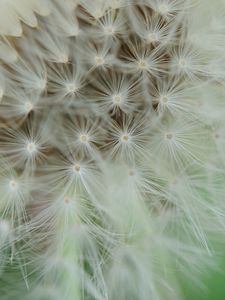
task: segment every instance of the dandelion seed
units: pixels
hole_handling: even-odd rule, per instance
[[[170,120],[169,124],[161,125],[161,127],[159,135],[156,133],[155,137],[152,137],[152,143],[153,148],[157,145],[158,145],[155,149],[156,153],[161,153],[162,157],[169,160],[172,166],[182,167],[186,160],[196,161],[200,163],[204,160],[204,155],[200,153],[203,151],[198,143],[199,139],[207,139],[207,132],[204,128],[196,127],[195,129],[195,123],[187,120],[180,120],[174,121]],[[155,141],[158,140],[158,142]]]
[[[0,172],[0,177],[1,181],[0,188],[0,193],[2,194],[0,206],[0,212],[1,218],[8,218],[11,225],[13,226],[18,223],[21,224],[22,220],[26,220],[26,213],[25,206],[27,202],[31,199],[30,190],[31,192],[31,181],[26,178],[26,174],[24,173],[19,176],[13,169],[9,162],[4,160],[1,163],[2,168]]]
[[[140,7],[137,11],[136,7],[130,6],[129,9],[129,13],[130,21],[132,25],[133,29],[138,35],[142,39],[148,44],[156,45],[161,44],[165,45],[170,42],[174,40],[177,32],[176,26],[172,22],[168,23],[165,23],[162,17],[157,14],[150,15],[146,7]]]
[[[137,100],[136,102],[137,97],[142,97],[140,86],[140,81],[134,78],[133,77],[129,78],[119,73],[113,73],[109,76],[103,73],[94,81],[93,80],[93,85],[94,89],[98,88],[98,92],[94,95],[93,99],[103,112],[110,112],[113,114],[117,114],[120,110],[127,113],[137,110],[138,106]]]
[[[172,54],[171,69],[172,73],[177,75],[177,76],[181,75],[186,76],[191,80],[196,80],[201,76],[207,76],[207,70],[205,66],[204,59],[198,52],[187,48],[183,48],[183,49],[180,48],[177,53],[175,50]]]
[[[5,96],[2,100],[2,104],[1,115],[8,119],[14,117],[14,118],[23,119],[27,117],[30,113],[35,111],[36,113],[39,109],[40,99],[40,94],[35,92],[31,94],[32,93],[25,93],[25,91],[21,89],[22,90],[18,89],[15,91],[13,91],[11,86],[5,91]]]
[[[122,34],[123,33],[124,35],[125,27],[124,20],[122,15],[114,10],[107,12],[103,17],[99,18],[99,19],[97,23],[97,27],[93,29],[94,30],[90,32],[100,41],[104,41],[105,38],[115,38]]]
[[[83,89],[86,83],[84,75],[81,68],[78,63],[74,61],[72,64],[61,65],[56,67],[54,66],[49,70],[48,77],[49,81],[48,84],[48,88],[51,93],[54,94],[49,97],[49,101],[51,104],[53,100],[55,103],[62,102],[66,106],[81,106],[81,100],[83,96]]]
[[[169,20],[175,16],[180,13],[185,13],[191,6],[190,2],[189,1],[179,0],[171,0],[173,1],[167,0],[163,0],[157,1],[154,0],[151,4],[152,8],[158,13],[162,15],[166,20]]]
[[[112,127],[110,128],[111,136],[109,143],[108,142],[107,147],[111,147],[110,154],[111,156],[120,160],[127,160],[130,162],[134,160],[139,157],[143,157],[145,154],[145,150],[144,145],[147,139],[147,135],[148,127],[145,123],[144,119],[138,119],[142,122],[133,124],[131,119],[124,118],[121,126],[116,123],[112,123]]]
[[[26,166],[27,170],[32,170],[38,162],[40,163],[45,157],[43,153],[45,149],[45,145],[46,143],[45,138],[42,134],[41,130],[39,131],[35,128],[27,124],[27,128],[24,129],[26,131],[9,129],[3,132],[4,138],[3,137],[2,148],[7,152],[7,156],[11,161],[12,163],[18,166]]]
[[[86,118],[79,118],[75,119],[68,119],[65,123],[63,129],[63,136],[64,136],[63,140],[66,141],[66,145],[76,149],[76,152],[83,155],[90,155],[94,157],[96,155],[98,146],[102,145],[104,138],[104,131],[102,127],[100,122],[89,119],[88,121]]]
[[[155,48],[154,51],[151,51],[150,48],[138,41],[133,42],[135,43],[128,43],[128,48],[123,52],[125,53],[121,56],[126,62],[127,63],[123,66],[126,68],[128,72],[141,74],[146,75],[157,76],[155,77],[161,76],[159,75],[163,73],[163,68],[164,58],[162,57],[161,48]]]

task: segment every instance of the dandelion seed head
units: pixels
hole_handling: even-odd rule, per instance
[[[178,266],[181,275],[190,276],[189,265],[196,282],[201,270],[212,259],[211,236],[219,236],[225,227],[224,206],[225,128],[224,115],[225,111],[224,96],[225,71],[224,54],[224,5],[221,0],[209,7],[210,0],[140,0],[48,0],[1,0],[0,19],[0,188],[0,274],[4,280],[4,294],[6,298],[31,299],[43,299],[47,287],[51,299],[128,299],[155,300],[182,299],[174,266]],[[15,270],[16,279],[19,269],[27,285],[32,281],[30,288],[25,291],[19,286],[14,287],[3,277]]]
[[[29,141],[26,146],[26,149],[29,155],[33,155],[36,151],[37,153],[37,146],[35,142],[31,141]]]
[[[103,65],[105,62],[104,58],[100,56],[96,56],[95,58],[95,62],[97,66]]]
[[[104,29],[105,34],[110,36],[115,34],[115,28],[111,26],[106,26]]]
[[[79,138],[81,142],[82,143],[86,143],[86,145],[89,141],[89,136],[86,134],[81,134]]]
[[[9,183],[9,187],[12,192],[13,192],[18,190],[19,184],[16,180],[10,180]]]
[[[81,170],[81,166],[79,164],[75,164],[73,167],[73,171],[76,173],[79,173]]]
[[[148,68],[148,64],[145,60],[141,59],[140,59],[137,64],[138,64],[139,69],[144,70]]]
[[[67,83],[66,85],[66,89],[69,94],[73,94],[77,92],[78,90],[78,88],[75,83]]]
[[[122,101],[122,97],[121,94],[117,94],[112,97],[113,101],[114,104],[119,106],[120,105]]]
[[[169,100],[168,96],[164,95],[160,98],[160,103],[167,105],[165,104],[167,104]]]
[[[155,32],[151,32],[153,33],[148,33],[146,37],[147,41],[150,43],[154,43],[159,41],[159,37],[157,33]]]
[[[126,143],[130,142],[130,138],[131,138],[129,134],[128,133],[126,134],[127,133],[121,135],[121,141],[126,144]]]
[[[187,60],[185,59],[183,59],[181,58],[178,63],[179,65],[179,67],[184,68],[184,69],[188,67],[189,64]]]
[[[174,138],[174,134],[172,132],[169,132],[165,133],[165,139],[168,140],[172,140]]]

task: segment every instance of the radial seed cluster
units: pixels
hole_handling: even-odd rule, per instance
[[[180,300],[184,298],[179,278],[186,278],[200,287],[202,269],[215,264],[213,244],[214,238],[223,241],[225,230],[225,117],[225,13],[225,1],[219,0],[165,0],[13,0],[0,1],[0,290],[1,300]]]

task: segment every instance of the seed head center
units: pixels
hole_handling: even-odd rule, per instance
[[[116,94],[118,95],[113,96],[113,102],[116,104],[120,104],[122,100],[122,98],[120,94]]]
[[[69,93],[74,94],[72,93],[77,93],[75,92],[79,89],[78,88],[74,83],[68,83],[66,86],[66,88],[68,92]]]
[[[138,65],[140,69],[146,69],[147,67],[147,62],[145,60],[141,59],[140,61],[139,59]]]
[[[158,40],[158,35],[156,33],[152,32],[153,33],[149,33],[147,37],[147,40],[150,42],[157,42]]]
[[[80,137],[80,141],[83,143],[87,143],[88,141],[88,136],[85,134],[81,134]]]
[[[183,68],[187,67],[188,63],[186,59],[180,59],[179,62],[179,66]]]
[[[168,97],[164,95],[164,96],[161,97],[161,102],[166,104],[167,102],[168,104]]]
[[[65,197],[64,200],[65,203],[68,204],[70,203],[70,201],[69,197]]]
[[[10,189],[12,190],[16,190],[18,188],[18,184],[15,180],[11,180],[9,183]]]
[[[75,164],[73,168],[75,172],[80,172],[80,170],[81,168],[79,164]]]
[[[37,147],[34,142],[30,142],[28,143],[26,148],[29,153],[31,154],[35,152],[37,148]]]
[[[102,57],[98,56],[96,56],[95,59],[96,64],[99,65],[103,65],[105,61],[104,60]]]
[[[121,138],[123,142],[128,142],[129,140],[129,135],[128,134],[124,134],[124,136],[123,134]]]
[[[165,138],[168,140],[171,140],[173,137],[174,136],[173,133],[169,133],[171,132],[165,134]]]
[[[109,26],[105,28],[105,33],[108,35],[113,35],[115,33],[115,29],[111,26]]]

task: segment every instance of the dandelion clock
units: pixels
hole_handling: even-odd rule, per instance
[[[7,300],[186,300],[184,281],[189,283],[202,294],[206,293],[203,277],[209,270],[220,271],[217,262],[219,243],[222,250],[225,240],[225,87],[225,12],[225,2],[220,0],[96,0],[0,0],[0,299]]]

